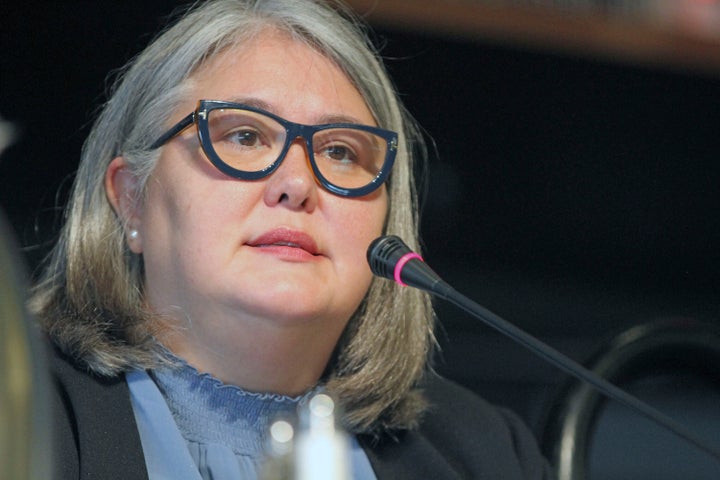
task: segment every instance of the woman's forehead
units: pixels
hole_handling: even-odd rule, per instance
[[[305,43],[270,29],[251,38],[248,43],[237,44],[212,58],[199,68],[191,78],[191,86],[187,102],[193,108],[199,98],[253,103],[271,112],[302,123],[322,123],[331,117],[349,119],[357,123],[374,124],[375,120],[365,100],[353,83],[336,63]]]

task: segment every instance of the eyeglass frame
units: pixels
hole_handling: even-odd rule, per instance
[[[398,134],[393,131],[367,125],[351,123],[333,123],[314,125],[309,125],[292,122],[265,110],[244,104],[217,100],[199,100],[197,108],[170,128],[149,147],[150,151],[159,148],[195,123],[201,147],[212,164],[223,173],[231,177],[246,180],[259,180],[272,174],[282,163],[292,143],[300,137],[305,141],[309,160],[316,180],[327,190],[336,195],[346,197],[358,197],[366,195],[376,190],[386,181],[393,167],[397,152]],[[264,169],[256,171],[247,171],[236,169],[223,161],[213,147],[207,119],[210,111],[219,109],[241,109],[267,116],[281,125],[286,131],[284,146],[274,161]],[[362,187],[350,188],[340,187],[328,181],[321,173],[315,160],[312,139],[313,135],[319,131],[336,128],[346,128],[369,132],[385,140],[387,145],[385,158],[379,172],[370,183]]]

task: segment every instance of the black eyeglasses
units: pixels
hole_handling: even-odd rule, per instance
[[[387,178],[394,163],[397,150],[397,133],[376,127],[349,123],[337,123],[318,125],[305,125],[291,122],[261,109],[238,103],[210,100],[201,100],[196,110],[181,120],[151,145],[151,149],[159,148],[192,124],[196,124],[200,143],[208,158],[216,168],[231,177],[247,180],[257,180],[270,175],[282,162],[293,141],[300,137],[304,139],[313,172],[320,184],[329,191],[340,196],[355,197],[366,195],[380,187]]]

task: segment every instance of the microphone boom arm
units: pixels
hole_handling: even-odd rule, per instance
[[[656,409],[614,385],[555,349],[491,312],[457,291],[444,281],[424,262],[420,256],[411,251],[398,236],[384,236],[372,242],[367,251],[368,262],[373,273],[378,276],[391,279],[402,285],[418,288],[450,302],[491,327],[527,348],[561,370],[589,384],[608,397],[625,405],[660,425],[719,460],[720,460],[720,449],[707,444],[683,425]]]

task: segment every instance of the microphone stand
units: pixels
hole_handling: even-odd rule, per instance
[[[376,239],[370,246],[367,253],[368,261],[374,274],[378,276],[391,279],[402,285],[415,287],[448,301],[518,343],[524,346],[561,370],[589,384],[605,395],[627,406],[679,436],[720,461],[720,449],[709,445],[684,426],[661,412],[602,378],[565,355],[515,326],[461,294],[438,276],[422,259],[419,255],[411,251],[399,237],[387,236]]]

